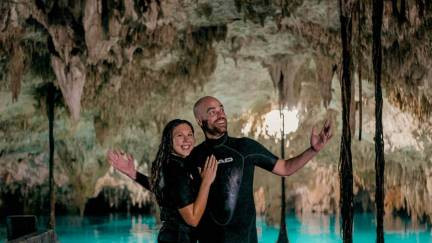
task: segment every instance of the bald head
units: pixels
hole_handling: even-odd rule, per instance
[[[194,115],[196,119],[200,119],[204,113],[206,113],[207,104],[211,102],[211,101],[215,101],[221,104],[219,100],[214,97],[210,96],[205,96],[203,97],[202,97],[195,102],[193,109]]]
[[[206,137],[211,138],[217,138],[221,136],[226,133],[227,129],[227,122],[223,106],[219,100],[211,96],[206,96],[199,99],[195,104],[193,109],[195,118],[199,126],[205,131]]]

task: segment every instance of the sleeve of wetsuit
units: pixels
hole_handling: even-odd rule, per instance
[[[137,171],[136,173],[136,177],[135,181],[138,183],[146,189],[150,191],[151,191],[149,178],[145,175]]]
[[[246,157],[247,157],[247,159],[252,161],[255,165],[264,169],[271,172],[273,169],[276,163],[279,158],[272,153],[259,143],[254,140],[248,138],[244,138],[248,153]]]
[[[195,200],[192,190],[192,181],[189,175],[184,167],[170,165],[168,174],[169,178],[168,185],[168,192],[170,195],[176,208],[179,209],[184,207],[194,202]]]

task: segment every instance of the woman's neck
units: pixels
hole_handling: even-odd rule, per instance
[[[178,154],[179,153],[173,152],[171,154],[181,158],[186,158],[186,156]]]

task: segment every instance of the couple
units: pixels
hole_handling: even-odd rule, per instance
[[[108,160],[117,169],[121,171],[154,193],[161,210],[162,227],[159,233],[158,242],[193,242],[216,243],[229,242],[242,243],[257,242],[256,217],[253,195],[253,179],[255,165],[281,176],[291,175],[302,167],[320,151],[330,139],[332,135],[330,122],[326,122],[319,134],[313,128],[310,140],[310,147],[297,156],[286,160],[280,159],[254,140],[247,138],[234,138],[227,135],[227,121],[223,106],[220,101],[213,97],[207,96],[199,99],[195,104],[193,110],[198,125],[202,128],[206,138],[204,142],[194,148],[195,141],[193,127],[187,120],[174,120],[168,123],[164,129],[161,142],[156,158],[153,163],[150,179],[135,170],[132,156],[114,151],[108,151]]]

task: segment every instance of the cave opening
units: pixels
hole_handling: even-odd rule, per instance
[[[131,199],[128,194],[129,193],[126,189],[122,190],[111,188],[104,188],[96,197],[88,199],[85,205],[84,215],[108,215],[112,213],[120,213],[150,215],[154,213],[154,203],[146,202],[141,205],[134,205]],[[118,197],[116,196],[121,195]]]

